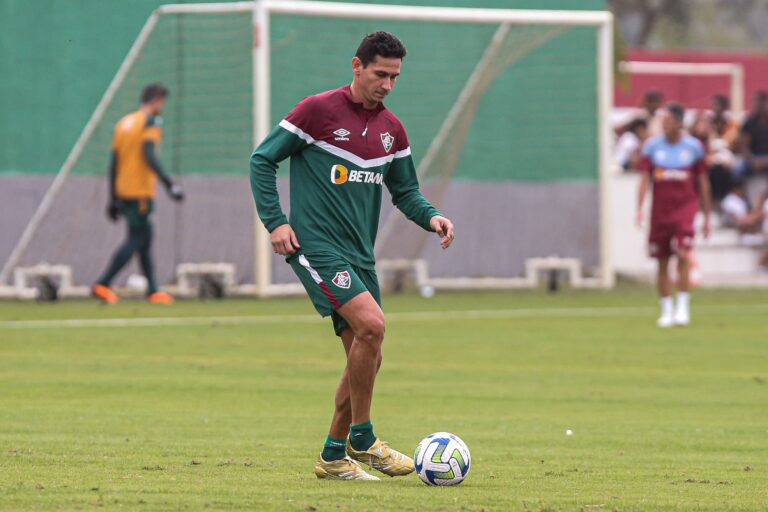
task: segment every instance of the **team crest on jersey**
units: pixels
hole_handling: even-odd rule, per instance
[[[387,132],[380,134],[381,140],[384,148],[386,152],[389,152],[391,149],[395,140],[394,137]]]
[[[335,276],[332,281],[337,287],[345,289],[349,289],[351,284],[351,278],[349,272],[345,270],[345,271],[341,272],[337,272]]]

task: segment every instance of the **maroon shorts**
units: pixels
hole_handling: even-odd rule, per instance
[[[680,251],[688,251],[693,247],[694,235],[693,222],[687,223],[657,224],[652,224],[649,235],[649,253],[651,257],[660,259],[664,258],[668,258]]]

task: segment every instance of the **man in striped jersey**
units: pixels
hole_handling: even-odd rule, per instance
[[[438,233],[443,250],[449,247],[454,238],[454,227],[421,195],[406,133],[400,121],[382,103],[396,82],[406,50],[399,38],[385,32],[376,32],[364,37],[352,61],[352,84],[305,98],[277,125],[250,157],[250,182],[260,218],[270,233],[274,252],[284,255],[302,282],[317,311],[323,316],[331,315],[336,334],[340,336],[348,359],[335,396],[335,410],[325,445],[315,467],[316,477],[352,480],[378,480],[360,467],[359,461],[390,476],[406,475],[414,470],[413,460],[389,447],[374,434],[370,414],[374,382],[382,357],[381,349],[385,328],[373,250],[377,230],[382,196],[382,185],[387,187],[397,208],[423,229]],[[290,157],[290,221],[281,209],[276,187],[277,163]]]

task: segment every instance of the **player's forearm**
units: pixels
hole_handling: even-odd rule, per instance
[[[432,231],[429,221],[434,215],[442,215],[420,192],[415,168],[412,157],[408,155],[394,160],[386,179],[385,183],[392,197],[393,204],[408,218],[426,230]]]
[[[637,213],[642,212],[644,204],[648,189],[648,176],[644,172],[641,176],[640,184],[638,189],[637,200]]]
[[[420,192],[418,189],[412,189],[397,195],[397,197],[393,195],[393,202],[396,206],[407,218],[426,230],[431,231],[430,220],[434,215],[442,215]]]
[[[154,142],[150,141],[145,141],[143,147],[143,151],[146,162],[159,178],[166,188],[169,188],[172,184],[170,177],[165,172],[156,155],[155,146]]]
[[[711,193],[709,180],[707,175],[701,175],[699,179],[699,184],[698,191],[699,189],[700,208],[705,217],[705,218],[709,218],[711,210]]]
[[[109,192],[111,200],[114,201],[117,199],[115,184],[116,186],[117,155],[115,151],[112,151],[111,154],[109,172]]]
[[[277,163],[273,161],[266,155],[262,153],[257,149],[250,158],[250,183],[258,214],[266,229],[271,232],[277,227],[289,221],[282,210],[277,189],[276,175]]]
[[[299,137],[278,125],[268,135],[256,149],[251,156],[250,163],[250,181],[253,195],[260,219],[267,229],[271,232],[277,227],[289,221],[281,209],[277,188],[276,175],[278,164],[282,161],[305,148],[308,144]]]

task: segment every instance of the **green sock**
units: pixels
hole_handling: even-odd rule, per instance
[[[350,442],[355,451],[364,451],[371,447],[377,439],[373,431],[373,424],[368,420],[367,422],[355,425],[351,425],[350,430]]]
[[[340,460],[346,456],[346,444],[344,439],[339,439],[333,438],[329,435],[328,435],[325,442],[323,450],[321,454],[322,459],[326,461]]]

